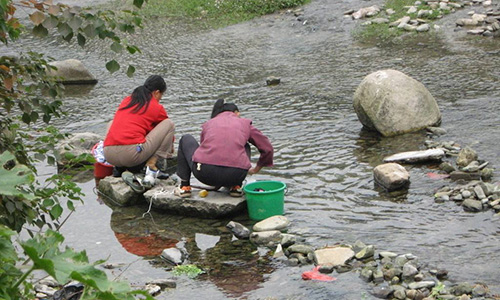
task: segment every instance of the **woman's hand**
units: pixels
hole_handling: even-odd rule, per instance
[[[258,173],[262,168],[261,166],[256,166],[252,168],[251,167],[248,171],[248,174],[251,175]]]

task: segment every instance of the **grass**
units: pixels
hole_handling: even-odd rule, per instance
[[[145,6],[139,11],[145,17],[162,17],[181,20],[196,20],[205,23],[211,27],[216,28],[247,21],[259,16],[273,13],[280,10],[299,6],[307,3],[311,0],[149,0]]]
[[[410,16],[412,20],[417,18],[417,13],[407,14],[408,7],[414,5],[415,0],[387,0],[381,10],[381,14],[383,17],[383,11],[390,9],[394,10],[396,12],[390,16],[386,16],[389,20],[388,24],[371,24],[358,28],[353,32],[354,38],[360,41],[382,45],[390,45],[399,44],[403,42],[402,36],[408,37],[416,37],[419,35],[415,32],[410,32],[394,27],[390,27],[389,24],[401,18],[405,16]],[[448,10],[433,10],[422,0],[422,4],[417,6],[417,12],[421,10],[432,10],[432,14],[425,17],[419,17],[431,23],[430,22],[439,18],[443,15],[446,15],[452,13]],[[428,35],[433,33],[427,33]]]

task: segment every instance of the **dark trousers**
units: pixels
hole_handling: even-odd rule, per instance
[[[229,187],[238,185],[241,186],[247,174],[248,170],[239,168],[219,166],[199,163],[192,161],[193,154],[200,145],[192,135],[185,135],[180,139],[177,157],[178,161],[177,168],[177,174],[181,180],[181,185],[190,185],[190,178],[192,173],[201,183],[216,187]],[[245,148],[249,157],[250,157],[250,146],[247,144]]]

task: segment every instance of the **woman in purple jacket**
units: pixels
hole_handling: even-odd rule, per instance
[[[214,104],[211,119],[203,124],[199,145],[192,135],[185,135],[179,140],[177,174],[181,180],[180,187],[174,192],[181,197],[189,197],[191,193],[190,179],[191,173],[201,182],[208,185],[218,187],[229,187],[231,196],[238,197],[242,196],[242,184],[247,175],[257,173],[264,167],[269,167],[273,165],[273,148],[268,138],[252,125],[252,121],[239,117],[240,113],[235,103],[224,103],[224,99],[220,99]],[[252,167],[250,160],[250,147],[248,143],[254,144],[260,152],[260,156],[256,166]]]

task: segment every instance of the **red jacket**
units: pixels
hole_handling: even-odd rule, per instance
[[[124,98],[115,114],[113,121],[104,141],[104,146],[125,145],[137,144],[144,143],[146,135],[158,124],[162,121],[168,118],[165,108],[153,96],[145,113],[142,108],[138,113],[131,113],[135,106],[121,111],[121,108],[127,106],[131,100],[131,96],[128,97]]]
[[[249,170],[251,167],[251,162],[245,151],[245,145],[249,142],[258,148],[260,155],[257,166],[267,167],[273,165],[273,148],[268,138],[252,125],[252,120],[241,118],[232,112],[223,112],[202,125],[202,131],[200,139],[200,145],[195,152],[192,158],[194,162],[213,165],[240,168]]]

